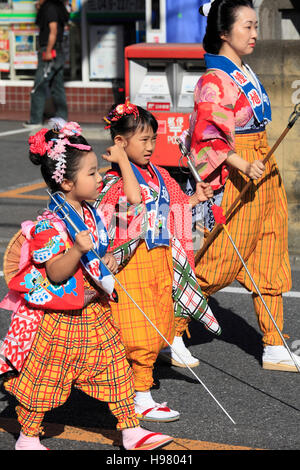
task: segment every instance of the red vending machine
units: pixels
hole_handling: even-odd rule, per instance
[[[155,116],[159,124],[156,148],[151,161],[155,164],[170,168],[173,174],[178,167],[181,154],[176,139],[183,131],[189,127],[189,116],[193,109],[193,94],[196,83],[205,70],[204,55],[204,49],[200,44],[166,43],[141,43],[125,47],[125,96],[129,97],[131,102],[151,111]]]

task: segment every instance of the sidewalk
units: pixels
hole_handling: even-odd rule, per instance
[[[109,130],[104,130],[105,124],[100,122],[98,123],[84,123],[80,124],[81,126],[83,135],[88,139],[93,140],[110,140],[110,134]],[[21,121],[8,121],[0,119],[0,138],[5,136],[3,134],[7,132],[12,133],[7,135],[13,135],[14,130],[16,134],[21,133],[27,134],[26,132],[30,135],[36,132],[38,129],[31,130],[24,128]],[[47,127],[47,123],[45,121],[44,126]]]

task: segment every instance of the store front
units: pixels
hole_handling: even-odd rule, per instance
[[[124,99],[124,47],[133,43],[145,41],[145,0],[72,0],[70,19],[64,35],[64,45],[66,58],[65,69],[65,83],[70,119],[82,122],[99,122],[113,103]],[[0,2],[0,119],[27,120],[29,115],[30,98],[37,61],[38,37],[38,30],[35,24],[36,11],[34,0],[8,0],[8,2]],[[50,98],[47,103],[46,117],[53,115],[54,111]]]

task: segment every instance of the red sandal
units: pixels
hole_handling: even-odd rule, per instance
[[[170,436],[164,435],[160,433],[151,432],[145,436],[136,443],[133,449],[129,449],[132,450],[152,450],[163,446],[164,445],[173,441],[173,438]],[[156,441],[149,444],[144,444],[146,441],[155,435],[159,436],[163,436],[162,437],[161,439]]]

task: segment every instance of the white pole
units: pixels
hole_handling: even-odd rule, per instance
[[[81,0],[81,44],[82,62],[81,66],[82,74],[82,82],[84,83],[88,83],[89,81],[89,57],[88,52],[87,21],[87,0]]]
[[[166,43],[166,0],[159,0],[159,12],[160,22],[159,20],[160,25],[159,29],[152,29],[152,0],[146,0],[146,42],[155,43],[153,42],[160,43]]]

